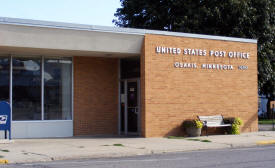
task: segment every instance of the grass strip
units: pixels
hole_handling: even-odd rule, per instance
[[[192,141],[202,141],[200,139],[196,139],[192,138],[193,139],[187,139],[185,140]]]
[[[171,139],[185,139],[185,137],[179,136],[169,136],[166,138]]]
[[[3,149],[5,150],[0,150],[3,152],[11,152],[9,150]]]
[[[212,142],[212,141],[205,139],[201,139],[203,140],[196,138],[188,138],[181,136],[169,136],[166,138],[171,139],[184,139],[190,141],[194,141],[207,142]]]
[[[117,146],[124,147],[124,145],[122,144],[113,144],[113,146]]]
[[[202,139],[201,141],[201,139],[193,138],[191,139],[187,139],[185,140],[194,141],[207,142],[213,142],[211,141],[206,139]]]
[[[272,124],[272,119],[262,119],[258,121],[258,124]],[[275,119],[274,122],[275,124]]]

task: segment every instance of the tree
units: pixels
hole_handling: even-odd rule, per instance
[[[117,9],[115,14],[116,18],[113,22],[118,26],[123,27],[143,28],[150,29],[173,31],[190,33],[194,33],[226,36],[246,38],[258,39],[258,80],[259,94],[263,94],[268,98],[268,102],[267,106],[269,107],[270,101],[275,99],[275,42],[274,38],[275,34],[275,0],[120,0],[122,7]],[[270,118],[270,110],[268,110],[268,115]]]

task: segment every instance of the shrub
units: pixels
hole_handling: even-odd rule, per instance
[[[203,127],[203,123],[201,121],[197,120],[195,120],[196,128],[202,128]]]
[[[243,123],[243,121],[238,117],[236,118],[235,119],[233,123],[234,124],[241,126]]]
[[[240,134],[240,126],[243,125],[243,121],[238,117],[234,118],[235,117],[230,117],[228,118],[224,118],[224,123],[227,124],[231,124],[232,126],[230,130],[228,130],[229,133],[234,134]]]
[[[232,128],[231,133],[234,134],[240,134],[240,127],[243,123],[243,121],[238,117],[236,118],[235,118],[233,123],[232,124]]]
[[[186,128],[194,127],[197,128],[202,128],[203,127],[203,123],[200,121],[196,119],[197,120],[185,120],[183,123],[183,127]]]

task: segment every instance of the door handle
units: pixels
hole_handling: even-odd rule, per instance
[[[135,107],[135,114],[138,114],[138,107]]]

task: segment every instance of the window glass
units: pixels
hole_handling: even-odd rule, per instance
[[[10,62],[9,58],[5,57],[0,57],[0,101],[5,101],[9,102],[9,91],[10,75]]]
[[[13,69],[12,78],[13,79],[12,86],[13,91],[12,96],[12,111],[13,109],[12,116],[13,120],[41,120],[41,58],[20,57],[20,58],[15,57],[12,62],[13,66],[12,71]]]
[[[120,124],[121,128],[120,126],[121,130],[119,131],[124,132],[124,128],[125,120],[124,121],[125,112],[124,114],[125,108],[125,94],[124,85],[124,81],[121,81],[120,84],[120,112],[121,110],[120,115],[120,119],[121,123]]]
[[[47,120],[68,120],[72,119],[72,112],[71,114],[72,109],[71,108],[72,92],[71,87],[72,89],[72,62],[70,58],[62,59],[56,59],[46,58],[44,62],[44,105],[44,119]]]

